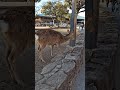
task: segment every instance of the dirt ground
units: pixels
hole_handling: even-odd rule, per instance
[[[51,50],[49,46],[48,46],[44,49],[43,54],[42,54],[44,59],[46,63],[42,62],[40,58],[39,57],[39,51],[37,49],[38,46],[36,42],[35,46],[36,44],[35,49],[35,72],[37,73],[41,73],[42,68],[46,65],[50,63],[52,58],[58,54],[60,54],[60,52],[59,52],[57,47],[54,47],[53,51],[53,55],[51,58],[50,51]],[[63,34],[64,35],[68,34],[67,30],[69,29],[52,29],[55,30]],[[61,44],[60,48],[62,52],[65,50],[67,44],[69,44],[69,41],[68,41],[65,43]],[[77,32],[77,36],[79,34],[78,30]]]

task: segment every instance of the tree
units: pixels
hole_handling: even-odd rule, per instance
[[[40,11],[46,15],[50,15],[48,16],[53,15],[54,15],[54,10],[56,2],[49,2],[51,1],[47,2],[43,7],[42,5],[42,11]]]
[[[40,2],[42,0],[35,0],[35,2]]]
[[[68,8],[72,9],[72,13],[70,19],[71,17],[70,22],[70,32],[74,32],[74,39],[71,39],[70,42],[70,46],[75,46],[76,36],[76,32],[77,18],[77,14],[79,13],[80,9],[84,7],[85,3],[85,0],[65,0],[65,4]]]
[[[67,5],[66,5],[59,1],[57,2],[49,2],[51,1],[47,2],[43,7],[42,5],[42,14],[43,12],[46,16],[47,15],[51,16],[52,20],[54,18],[52,18],[54,15],[58,23],[58,27],[59,27],[59,23],[63,23],[61,22],[65,21],[65,19],[68,15]]]
[[[85,7],[85,0],[75,0],[77,3],[76,7],[77,13],[78,14],[80,10],[81,9]],[[72,0],[65,0],[65,4],[71,9],[72,7]]]

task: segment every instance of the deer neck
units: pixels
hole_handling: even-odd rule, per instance
[[[65,42],[72,38],[73,34],[72,36],[72,33],[67,34],[65,37],[64,35],[64,39],[63,42]]]

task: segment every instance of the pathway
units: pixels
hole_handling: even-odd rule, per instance
[[[83,55],[83,61],[84,59],[83,63],[80,68],[80,71],[77,76],[74,83],[73,90],[85,90],[85,55]],[[83,37],[85,37],[85,30],[81,30],[80,32],[82,36],[83,34]],[[83,39],[84,39],[85,38],[83,38]]]

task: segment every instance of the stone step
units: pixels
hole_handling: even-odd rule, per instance
[[[116,26],[109,25],[111,26],[105,25],[105,27],[104,25],[105,29],[110,30],[119,29],[119,26],[115,25]]]
[[[88,86],[87,84],[85,90],[97,90],[97,87],[93,84],[95,83],[90,83]]]
[[[88,86],[93,83],[96,85],[96,88],[101,88],[99,87],[103,88],[105,88],[101,86],[103,85],[108,86],[105,84],[109,84],[112,83],[108,81],[110,81],[111,72],[111,68],[108,66],[102,65],[91,63],[87,63],[86,71],[86,75],[85,79],[86,83],[86,86]],[[99,89],[102,90],[106,90],[106,89]],[[110,90],[108,88],[107,90]],[[109,82],[106,82],[107,81]]]
[[[85,68],[86,68],[86,75],[85,79],[86,77],[86,82],[87,84],[91,83],[91,80],[93,82],[97,80],[97,79],[104,78],[104,74],[107,68],[106,66],[102,65],[89,62],[89,64],[88,62]]]
[[[85,62],[88,62],[92,55],[92,50],[86,49],[85,50]]]
[[[113,56],[114,52],[112,49],[107,49],[109,50],[105,49],[99,48],[101,49],[98,49],[94,51],[93,52],[92,58],[101,58],[102,57],[107,58],[111,58]]]
[[[118,25],[114,25],[110,24],[110,25],[105,24],[105,26],[104,24],[105,28],[109,28],[107,29],[112,28],[113,29],[118,28]]]
[[[106,49],[109,50],[109,49],[112,50],[116,50],[117,46],[117,44],[105,44],[97,43],[98,48],[102,48],[106,50]]]
[[[108,38],[106,37],[110,38],[108,37],[113,38],[117,39],[118,37],[118,33],[98,33],[98,38],[97,36],[98,39],[103,38]]]
[[[106,29],[100,32],[101,33],[105,33],[103,34],[110,33],[114,34],[118,32],[118,31],[117,27],[116,29],[114,28],[115,29],[108,28],[110,29]]]
[[[91,62],[85,63],[88,65],[85,66],[86,70],[86,72],[90,72],[88,71],[93,72],[97,70],[95,69],[99,70],[97,69],[102,70],[103,70],[104,66],[105,65],[99,64],[98,64]]]
[[[113,44],[118,43],[118,39],[98,39],[98,43],[109,44]]]
[[[112,61],[111,58],[105,58],[101,57],[103,58],[92,58],[90,61],[94,63],[99,64],[106,66],[109,66],[110,65]]]
[[[110,22],[106,23],[107,24],[111,24],[118,25],[118,23],[114,22],[116,23],[108,23]]]
[[[114,19],[105,19],[105,21],[104,19],[105,23],[116,23],[116,21],[111,21]]]

